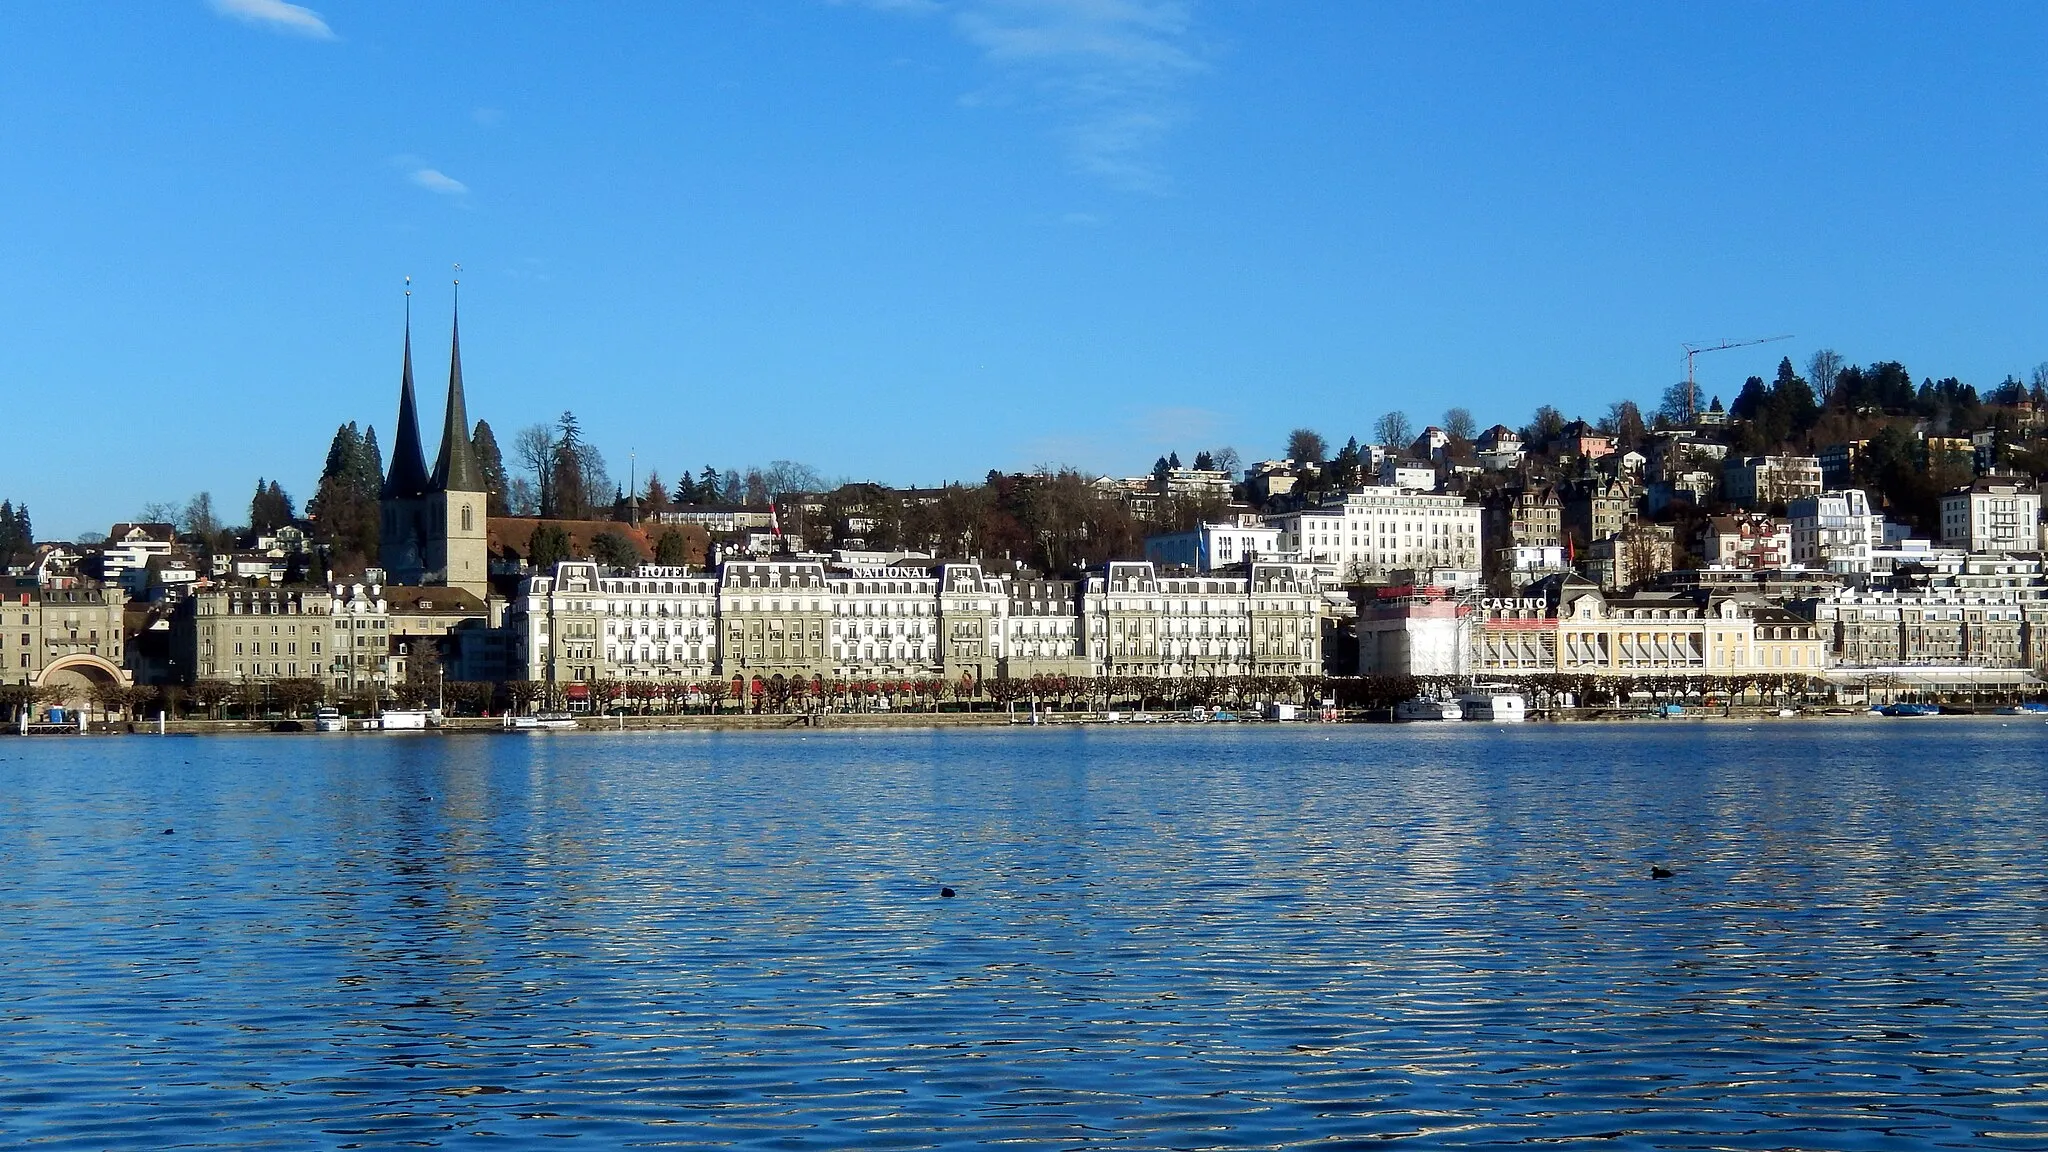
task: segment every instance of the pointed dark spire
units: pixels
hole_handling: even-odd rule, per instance
[[[485,492],[486,488],[482,471],[476,460],[467,418],[460,357],[459,334],[459,280],[456,310],[452,332],[451,363],[442,442],[432,479],[433,491]]]
[[[391,465],[385,477],[381,493],[383,499],[405,499],[426,493],[428,480],[417,420],[410,346],[409,305],[410,292],[408,288],[401,393],[396,438],[392,447]]]

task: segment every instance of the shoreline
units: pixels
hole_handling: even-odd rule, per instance
[[[1688,713],[1675,716],[1617,713],[1609,709],[1592,709],[1583,714],[1534,715],[1519,725],[1485,721],[1393,722],[1379,716],[1353,714],[1335,721],[1194,721],[1161,717],[1152,721],[1110,720],[1102,713],[1063,713],[1033,725],[1028,713],[974,712],[829,714],[816,717],[798,714],[671,715],[580,717],[577,728],[544,730],[505,728],[501,717],[456,717],[428,729],[385,732],[376,728],[352,728],[346,733],[317,733],[310,719],[192,720],[165,721],[160,732],[156,720],[95,722],[82,733],[68,725],[61,731],[32,732],[27,735],[170,736],[223,735],[339,736],[506,734],[510,735],[602,734],[676,732],[759,732],[906,731],[956,729],[1030,729],[1113,728],[1119,730],[1209,728],[1293,729],[1324,724],[1428,730],[1473,726],[1512,727],[1534,725],[1800,722],[1858,720],[1895,720],[1867,710],[1808,710],[1789,717],[1764,709]],[[1981,719],[2026,720],[2035,717],[2004,715],[1987,711],[1918,718],[1929,720]],[[6,726],[0,735],[19,735],[14,726]]]

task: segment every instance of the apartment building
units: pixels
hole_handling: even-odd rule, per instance
[[[1758,512],[1712,517],[1702,526],[1699,539],[1701,560],[1708,566],[1756,571],[1773,570],[1788,567],[1792,561],[1792,531],[1785,521]]]
[[[1940,501],[1941,544],[1975,553],[1998,553],[2040,550],[2041,502],[2039,492],[2029,482],[2006,479],[1982,478],[1970,485],[1945,494]]]
[[[1145,560],[1164,567],[1185,567],[1204,572],[1234,567],[1257,557],[1271,557],[1280,551],[1281,530],[1265,523],[1204,523],[1189,531],[1146,537]]]
[[[388,662],[390,622],[381,584],[336,585],[329,594],[330,658],[326,671],[334,689],[345,695],[372,694],[381,698],[390,683]]]
[[[1770,456],[1766,455],[1731,460],[1724,466],[1723,477],[1724,492],[1730,502],[1744,508],[1761,509],[1783,507],[1798,499],[1819,495],[1824,489],[1820,460],[1813,456]]]
[[[194,592],[182,602],[172,622],[174,665],[181,680],[216,680],[245,684],[284,679],[317,679],[332,688],[335,680],[331,625],[332,591],[324,586],[214,587]]]
[[[1306,561],[1332,564],[1346,581],[1383,579],[1398,569],[1449,569],[1478,571],[1481,563],[1481,508],[1457,496],[1376,487],[1351,491],[1339,502],[1271,517],[1268,522],[1280,529],[1280,548]]]
[[[134,681],[125,666],[124,619],[127,595],[117,586],[72,577],[61,581],[62,587],[49,587],[28,579],[0,576],[0,683],[64,689],[63,705],[73,708],[87,707],[93,687],[125,686]]]
[[[1547,485],[1528,485],[1507,488],[1489,495],[1482,503],[1482,537],[1486,555],[1498,565],[1503,550],[1526,547],[1562,547],[1562,505],[1555,488]]]
[[[1873,508],[1866,493],[1855,488],[1806,496],[1789,502],[1787,522],[1790,536],[1790,556],[1793,564],[1845,575],[1866,574],[1872,571],[1873,555],[1886,544],[1883,518]]]
[[[1434,491],[1438,486],[1438,473],[1435,465],[1423,460],[1388,456],[1381,462],[1377,471],[1377,478],[1380,486],[1420,492]]]
[[[167,523],[118,523],[113,525],[101,550],[101,575],[105,582],[121,585],[131,598],[139,598],[149,585],[150,562],[168,560],[176,549],[176,528]]]
[[[1632,523],[1616,533],[1593,541],[1586,549],[1580,562],[1580,568],[1588,578],[1606,588],[1626,588],[1643,584],[1674,568],[1676,547],[1675,532],[1670,525]]]
[[[1598,476],[1580,480],[1569,485],[1563,496],[1561,515],[1561,531],[1582,546],[1616,535],[1633,522],[1636,516],[1636,496],[1626,483],[1619,480]]]

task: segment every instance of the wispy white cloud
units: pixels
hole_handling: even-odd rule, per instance
[[[958,35],[978,50],[998,76],[990,90],[963,95],[966,107],[1023,102],[1055,116],[1070,159],[1078,168],[1124,190],[1160,194],[1171,190],[1171,176],[1158,154],[1167,137],[1186,117],[1178,94],[1187,80],[1204,68],[1192,31],[1193,18],[1190,0],[864,0],[867,7],[916,14],[944,13]]]
[[[209,0],[211,8],[218,14],[273,31],[323,40],[336,40],[335,33],[320,15],[309,8],[281,0]]]
[[[440,194],[454,196],[462,196],[467,194],[469,190],[465,184],[448,176],[437,169],[424,167],[413,170],[409,176],[410,181],[418,187]]]

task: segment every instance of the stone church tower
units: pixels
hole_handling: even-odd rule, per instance
[[[460,357],[458,310],[452,340],[450,373],[440,452],[431,475],[426,471],[415,404],[408,315],[396,440],[381,494],[380,562],[390,583],[402,586],[436,585],[466,589],[482,600],[488,599],[487,487],[470,439]]]

